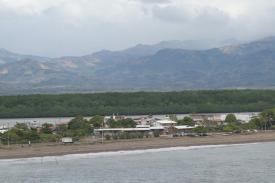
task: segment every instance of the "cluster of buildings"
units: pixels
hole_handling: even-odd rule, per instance
[[[135,133],[152,134],[156,132],[162,135],[166,135],[171,134],[179,136],[190,135],[195,127],[199,126],[212,127],[223,124],[225,119],[227,115],[226,113],[218,114],[220,113],[214,113],[210,114],[189,114],[181,117],[190,116],[196,125],[194,126],[181,125],[177,125],[177,122],[170,119],[168,116],[164,117],[159,117],[150,115],[146,116],[135,117],[135,116],[130,117],[137,123],[136,128],[107,128],[95,129],[95,133],[102,136],[103,134],[112,136],[121,133],[125,132],[130,133]],[[253,117],[258,115],[258,113],[241,113],[239,114],[235,114],[241,123],[247,123]],[[126,118],[126,116],[113,115],[105,118],[106,122],[110,118],[114,120],[121,120]]]
[[[96,129],[95,132],[99,134],[106,133],[106,134],[110,133],[131,132],[135,133],[136,132],[145,132],[152,133],[157,132],[161,134],[168,134],[175,133],[181,135],[190,133],[195,126],[189,126],[183,125],[181,126],[177,125],[176,120],[171,120],[168,116],[162,115],[127,116],[114,115],[110,116],[106,116],[105,121],[111,119],[115,120],[120,120],[130,118],[134,120],[136,124],[136,128],[108,128]],[[68,118],[45,118],[23,119],[0,119],[0,133],[4,133],[18,122],[21,123],[26,123],[30,127],[39,129],[42,123],[50,123],[55,126],[58,124],[67,124],[72,118]],[[226,117],[227,113],[212,113],[208,114],[190,114],[174,115],[180,119],[186,116],[191,117],[197,126],[208,126],[206,127],[216,126],[223,123]],[[244,123],[248,122],[251,118],[258,115],[258,113],[235,113],[237,119]],[[7,125],[5,124],[9,124],[9,128]],[[89,117],[86,118],[89,119]]]
[[[140,133],[144,135],[144,136],[156,134],[156,133],[160,135],[176,134],[181,136],[190,134],[192,131],[196,126],[190,126],[184,125],[178,126],[176,121],[171,120],[167,117],[162,119],[153,117],[154,116],[145,116],[141,117],[137,117],[132,119],[136,122],[136,127],[134,128],[105,128],[95,129],[95,134],[99,136],[105,135],[114,136],[118,134],[126,132],[132,134]],[[109,117],[115,120],[119,120],[124,119],[127,117],[119,116],[113,116]],[[105,119],[108,120],[109,116]]]

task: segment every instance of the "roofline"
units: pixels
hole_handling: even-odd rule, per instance
[[[104,128],[100,129],[96,129],[94,130],[98,132],[105,131],[149,131],[152,129],[148,128]]]

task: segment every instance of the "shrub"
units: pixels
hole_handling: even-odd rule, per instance
[[[195,134],[196,133],[203,134],[208,132],[207,128],[206,128],[202,126],[199,126],[195,128],[192,130]]]
[[[40,134],[40,138],[42,142],[55,142],[59,141],[59,137],[57,135],[51,134],[42,134],[44,133]]]
[[[154,137],[159,137],[160,136],[160,132],[158,131],[154,131]]]
[[[232,124],[229,124],[225,126],[224,125],[223,130],[225,132],[240,132],[240,127],[236,125]]]
[[[111,138],[111,136],[109,135],[105,135],[105,139],[108,140],[112,139]]]
[[[226,117],[225,122],[229,124],[236,124],[238,121],[235,115],[233,114],[228,114]]]

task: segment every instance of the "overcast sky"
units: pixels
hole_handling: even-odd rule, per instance
[[[16,52],[48,56],[77,55],[87,54],[102,49],[110,49],[115,50],[132,46],[139,43],[148,44],[155,43],[164,40],[188,40],[193,39],[197,40],[202,39],[210,40],[214,39],[219,40],[232,38],[240,40],[250,40],[275,35],[275,1],[271,0],[0,0],[0,47],[8,49]]]

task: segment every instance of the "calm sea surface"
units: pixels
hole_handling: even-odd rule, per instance
[[[0,160],[0,172],[1,182],[14,183],[54,182],[65,183],[87,183],[147,183],[197,183],[201,182],[212,183],[240,183],[244,182],[259,183],[275,183],[275,143],[263,143],[261,144],[235,145],[236,146],[216,147],[184,150],[184,148],[179,150],[166,150],[137,152],[105,153],[94,155],[79,155],[51,158],[39,158],[20,160]]]

